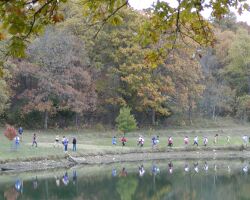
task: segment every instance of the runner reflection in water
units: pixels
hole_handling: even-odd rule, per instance
[[[139,167],[139,176],[142,177],[145,173],[144,166],[142,165],[140,166]]]
[[[73,172],[73,184],[75,185],[77,181],[77,174],[75,169]]]
[[[196,173],[200,173],[199,172],[198,162],[194,164],[194,170]]]
[[[242,169],[242,171],[246,174],[248,171],[248,166],[246,164]]]
[[[112,176],[115,177],[117,176],[117,172],[115,168],[113,168],[112,171]]]
[[[218,165],[214,164],[214,171],[217,172],[217,166]]]
[[[185,164],[184,169],[185,172],[189,172],[189,165],[187,164]]]
[[[60,186],[60,180],[58,176],[55,176],[57,188],[58,187]]]
[[[33,179],[33,188],[36,190],[38,187],[38,180],[36,175],[36,178]]]
[[[159,166],[158,168],[155,164],[153,164],[152,169],[152,174],[155,175],[159,174],[160,172]]]
[[[169,169],[169,173],[172,174],[173,172],[173,165],[172,160],[168,165]]]
[[[205,160],[204,169],[206,173],[208,170],[208,165],[206,161]]]
[[[15,189],[16,189],[18,193],[19,191],[22,195],[23,191],[23,181],[21,179],[17,179],[15,183]]]
[[[66,186],[68,185],[69,181],[68,173],[66,172],[62,179],[63,184]]]

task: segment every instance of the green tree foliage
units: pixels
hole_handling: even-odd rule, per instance
[[[241,29],[237,31],[235,39],[232,43],[229,52],[227,59],[228,59],[228,64],[224,70],[224,72],[228,81],[232,88],[236,89],[237,93],[237,95],[249,94],[250,90],[250,41],[250,37],[247,31],[243,29]]]
[[[10,96],[11,98],[11,91],[9,83],[8,85],[8,81],[11,77],[10,66],[9,64],[11,63],[5,63],[2,70],[3,74],[2,78],[0,78],[0,115],[4,113],[9,106]]]
[[[205,2],[207,1],[187,0],[178,0],[176,4],[178,5],[163,1],[157,1],[154,7],[153,12],[149,17],[142,31],[142,33],[144,43],[159,41],[162,33],[168,32],[169,43],[166,45],[167,49],[171,48],[175,43],[175,39],[180,35],[187,35],[200,44],[211,44],[213,40],[212,30],[209,23],[202,18],[201,11],[211,8],[213,17],[220,19],[226,14],[230,13],[230,7],[233,7],[237,9],[239,13],[249,9],[249,6],[245,0],[220,0]],[[46,24],[61,22],[64,18],[61,8],[61,4],[71,1],[63,0],[64,1],[51,0],[48,1],[44,0],[23,0],[19,1],[16,0],[12,1],[5,1],[0,4],[1,27],[0,30],[0,39],[8,38],[8,50],[10,55],[21,57],[25,55],[26,39],[31,35],[39,33]],[[130,6],[128,0],[94,0],[90,1],[80,1],[78,5],[82,7],[85,16],[91,16],[91,22],[98,25],[97,33],[103,28],[106,23],[119,24],[121,23],[123,18],[119,11],[123,8]]]
[[[239,96],[238,101],[237,116],[243,121],[247,121],[249,120],[250,112],[250,95],[245,95],[240,97]]]
[[[125,133],[130,132],[136,129],[137,128],[137,124],[135,119],[133,115],[131,115],[131,109],[127,107],[124,107],[120,109],[120,112],[117,118],[116,119],[117,126],[118,130],[119,130]]]

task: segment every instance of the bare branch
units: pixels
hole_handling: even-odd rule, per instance
[[[25,39],[29,37],[32,32],[34,26],[36,21],[37,15],[48,5],[54,1],[57,1],[55,0],[50,0],[48,1],[35,12],[33,16],[33,20],[32,20],[30,28],[28,33],[24,36],[23,35],[23,39]]]

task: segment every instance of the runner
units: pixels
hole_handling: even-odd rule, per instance
[[[77,142],[76,137],[74,137],[72,142],[73,146],[73,151],[76,151],[76,144]]]
[[[32,147],[35,145],[37,147],[36,134],[34,132],[33,136]]]
[[[127,141],[127,140],[124,135],[121,139],[122,145],[122,146],[126,146],[125,145]]]
[[[117,143],[116,136],[113,136],[112,141],[112,145],[116,145]]]
[[[173,140],[171,136],[168,138],[168,146],[171,147],[173,146]]]
[[[206,137],[205,136],[203,142],[204,146],[207,146],[208,142],[208,138]]]
[[[188,136],[185,136],[184,140],[184,144],[187,146],[189,144],[189,140]]]
[[[198,146],[198,137],[197,135],[194,139],[194,142],[193,147],[194,145]]]

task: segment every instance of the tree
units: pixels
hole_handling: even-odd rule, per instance
[[[237,27],[236,24],[237,26],[237,17],[235,13],[231,12],[227,14],[221,19],[212,18],[213,22],[214,25],[219,27],[222,31],[228,30],[232,31],[236,31]]]
[[[236,89],[237,95],[240,96],[246,94],[250,94],[250,37],[247,31],[243,29],[239,29],[236,34],[235,39],[232,43],[227,57],[228,62],[227,66],[223,69],[223,73],[231,88]]]
[[[250,95],[246,95],[239,97],[238,102],[237,116],[243,121],[249,121],[250,111]]]
[[[13,126],[7,125],[5,131],[4,130],[4,134],[11,142],[17,135],[17,131],[16,130]]]
[[[130,132],[136,129],[137,128],[137,124],[135,119],[133,115],[130,114],[131,109],[127,107],[124,107],[120,109],[120,112],[118,116],[115,121],[116,121],[118,129],[124,133]]]
[[[23,87],[23,89],[19,88],[19,98],[26,99],[27,102],[23,109],[27,113],[36,110],[44,113],[44,128],[48,128],[48,120],[49,114],[55,113],[59,111],[70,111],[75,113],[76,117],[76,126],[78,123],[78,115],[81,114],[85,111],[94,111],[96,104],[96,99],[95,86],[92,80],[91,73],[88,69],[88,58],[85,52],[83,43],[77,38],[72,35],[61,32],[58,30],[54,32],[48,30],[45,35],[31,44],[28,50],[28,59],[25,61],[17,62],[19,67],[16,73],[17,80]]]
[[[220,0],[205,2],[207,1],[187,0],[177,0],[177,6],[164,1],[157,1],[154,7],[154,11],[147,23],[146,23],[144,31],[144,41],[159,41],[161,34],[169,31],[170,50],[175,44],[175,39],[179,36],[185,34],[200,44],[210,44],[213,40],[212,30],[209,23],[203,19],[201,12],[206,9],[212,9],[211,15],[219,19],[230,12],[230,7],[234,7],[240,13],[249,9],[249,5],[245,1],[231,0]],[[54,0],[32,0],[34,1],[26,0],[18,1],[5,1],[0,4],[1,27],[0,34],[0,39],[8,38],[8,54],[19,57],[24,56],[25,52],[27,38],[32,35],[40,32],[43,27],[50,23],[54,23],[62,21],[64,18],[61,8],[61,4],[67,2],[67,0],[60,1]],[[107,22],[114,24],[119,24],[122,20],[122,16],[119,11],[124,8],[129,6],[129,0],[93,0],[91,1],[83,2],[79,2],[82,7],[86,16],[91,16],[93,24],[98,24],[98,34]]]
[[[11,77],[11,73],[10,71],[11,67],[9,62],[8,62],[4,64],[2,71],[3,71],[3,75],[1,79],[0,77],[0,115],[4,113],[9,106],[9,103],[11,95],[11,90],[9,84],[8,86],[8,81]]]
[[[6,80],[2,79],[0,79],[0,114],[2,114],[6,109],[7,107],[8,109],[8,104],[10,96],[9,88],[7,84]]]

